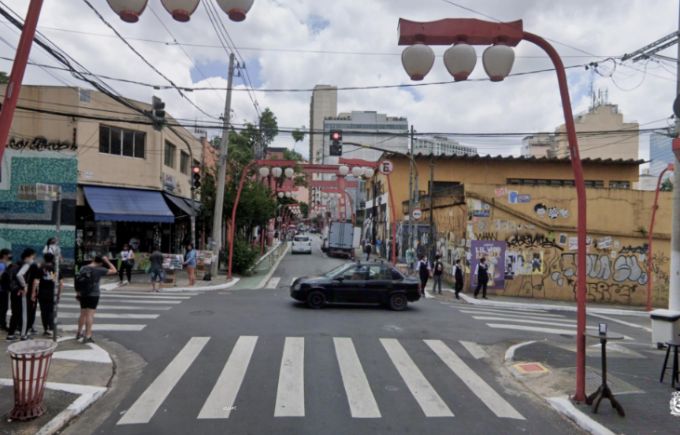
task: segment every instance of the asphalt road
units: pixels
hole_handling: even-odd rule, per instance
[[[311,310],[289,298],[288,287],[295,277],[321,273],[343,262],[321,255],[316,244],[313,255],[287,255],[271,278],[278,288],[270,289],[209,292],[185,299],[162,312],[139,331],[110,331],[101,333],[141,356],[148,363],[121,402],[106,409],[111,414],[92,432],[106,434],[411,434],[580,433],[577,429],[493,366],[495,357],[479,356],[479,347],[513,341],[539,333],[490,327],[458,308],[434,299],[419,300],[403,312],[393,312],[377,307],[342,306]]]

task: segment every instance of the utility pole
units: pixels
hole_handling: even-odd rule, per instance
[[[671,246],[671,251],[669,269],[669,310],[674,311],[680,311],[680,160],[676,157],[672,197],[673,199],[672,223]],[[676,98],[680,98],[680,56],[677,60],[676,85]],[[676,135],[680,136],[680,118],[676,116]],[[679,6],[678,28],[680,33],[680,4]],[[678,44],[678,57],[680,54],[680,44]]]
[[[414,203],[413,176],[414,169],[412,159],[409,162],[409,205],[408,209],[409,217],[409,226],[408,249],[413,249],[413,239],[414,221],[413,217]],[[414,143],[414,128],[415,127],[411,126],[410,131],[410,141],[409,152],[413,157]]]
[[[223,119],[223,125],[221,142],[219,152],[218,166],[217,187],[213,220],[212,235],[213,249],[213,261],[211,265],[211,275],[216,277],[219,270],[219,253],[222,247],[222,223],[224,200],[226,177],[226,169],[228,153],[231,99],[235,57],[233,53],[230,53],[229,60],[227,89]]]
[[[431,262],[433,260],[436,248],[434,237],[435,237],[434,224],[433,195],[434,197],[434,141],[431,142],[430,165],[430,171],[429,194],[429,207],[430,211],[429,218],[430,232],[429,230],[430,235],[429,239],[430,245],[429,253]]]

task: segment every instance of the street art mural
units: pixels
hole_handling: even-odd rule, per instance
[[[503,290],[505,277],[505,257],[506,243],[497,241],[485,241],[473,240],[471,243],[471,255],[470,268],[472,275],[470,282],[471,288],[475,287],[477,283],[477,278],[475,273],[478,264],[482,257],[487,259],[489,279],[488,286],[489,289]]]

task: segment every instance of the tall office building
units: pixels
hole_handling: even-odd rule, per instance
[[[404,153],[408,151],[408,120],[404,117],[392,117],[372,111],[353,111],[349,113],[341,113],[335,117],[325,118],[324,123],[323,147],[320,161],[330,164],[337,163],[337,157],[329,157],[330,140],[330,130],[343,130],[343,157],[373,161],[377,161],[384,152],[365,148],[346,144],[350,142],[377,147],[385,150]]]
[[[324,142],[324,134],[320,132],[324,131],[324,119],[328,117],[333,117],[337,116],[337,87],[329,85],[316,85],[313,91],[310,106],[310,133],[309,137],[310,145],[310,150],[309,161],[312,163],[320,163],[322,158],[322,150]]]
[[[433,154],[437,156],[471,155],[472,156],[478,155],[477,149],[472,147],[461,144],[457,141],[444,136],[435,136],[431,137],[415,138],[413,141],[413,154]]]
[[[649,171],[650,175],[656,177],[671,163],[675,163],[675,156],[672,150],[672,138],[666,135],[655,132],[650,135],[650,166]]]

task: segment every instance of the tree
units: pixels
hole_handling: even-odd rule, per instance
[[[308,218],[309,209],[309,205],[305,202],[299,202],[300,210],[304,219]]]
[[[9,77],[7,74],[7,73],[0,71],[0,84],[7,84],[9,81]]]
[[[660,191],[669,192],[673,191],[673,182],[671,178],[667,178],[661,183],[660,190]]]
[[[299,129],[295,129],[292,133],[292,137],[293,139],[296,143],[299,142],[303,141],[305,136],[305,133]]]
[[[300,161],[304,160],[302,155],[293,150],[287,149],[283,152],[284,160]]]
[[[265,150],[272,142],[279,132],[277,119],[273,112],[267,107],[261,114],[258,125],[261,139],[261,144]]]

